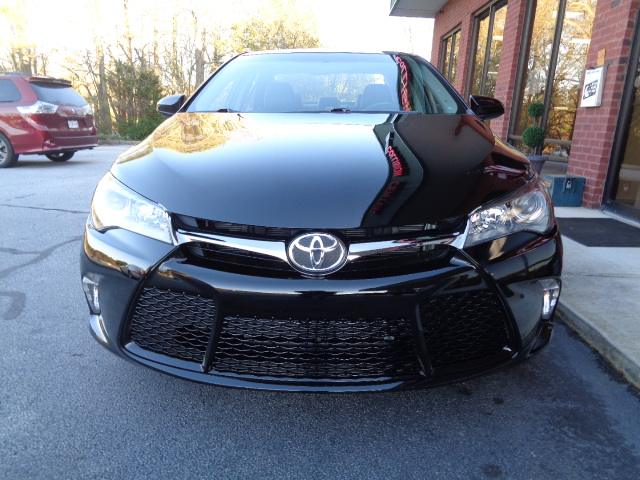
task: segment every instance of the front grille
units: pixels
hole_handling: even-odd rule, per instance
[[[494,293],[483,290],[434,297],[420,305],[420,313],[423,325],[424,335],[432,366],[436,368],[459,363],[484,359],[498,360],[512,355],[513,345],[507,328],[502,306]]]
[[[138,300],[132,318],[130,330],[130,338],[141,348],[170,357],[199,363],[203,361],[209,340],[216,308],[214,300],[172,291],[153,288],[145,288]]]
[[[445,247],[429,247],[414,246],[365,256],[356,260],[347,262],[345,266],[337,272],[327,275],[328,278],[341,279],[356,278],[369,275],[383,275],[406,274],[421,270],[430,262],[434,262],[450,254],[450,250]],[[244,274],[279,277],[298,277],[303,276],[287,262],[278,258],[237,248],[216,245],[203,242],[194,242],[187,245],[190,253],[197,258],[205,261],[214,269]]]
[[[438,236],[459,234],[463,230],[466,223],[466,217],[456,217],[431,223],[426,222],[406,225],[386,227],[367,227],[344,229],[319,229],[338,235],[346,242],[355,241],[380,241],[421,235]],[[181,215],[172,215],[175,228],[183,230],[218,235],[232,236],[250,239],[267,240],[288,240],[306,231],[317,231],[318,229],[309,229],[270,227],[239,224],[211,220]]]
[[[279,258],[251,251],[230,241],[225,246],[219,242],[196,241],[185,244],[185,252],[192,256],[195,262],[219,270],[246,275],[267,276],[278,278],[299,278],[304,276],[286,261]],[[437,260],[447,255],[448,249],[430,246],[411,246],[406,243],[398,243],[398,249],[365,256],[348,261],[342,269],[326,276],[336,279],[366,278],[368,276],[389,276],[412,273],[424,270],[426,264]],[[348,247],[362,243],[371,243],[404,240],[415,238],[451,238],[464,230],[465,218],[454,218],[433,223],[423,223],[381,228],[371,227],[344,229],[330,229],[325,231],[341,238]],[[172,215],[174,227],[180,231],[196,234],[216,235],[252,240],[273,242],[273,247],[284,250],[289,241],[307,230],[301,229],[266,227],[228,223],[180,215]]]
[[[412,338],[410,321],[399,319],[367,318],[351,319],[274,319],[227,317],[224,321],[213,364],[213,370],[232,374],[305,379],[347,379],[393,377],[414,377],[418,374],[419,366]]]
[[[197,257],[212,263],[213,268],[221,269],[231,271],[236,271],[240,273],[247,273],[248,269],[255,273],[258,271],[265,271],[264,273],[273,274],[277,272],[285,272],[292,273],[296,271],[286,262],[275,257],[246,250],[224,246],[215,245],[204,242],[196,242],[188,244],[189,252]]]
[[[382,275],[404,275],[424,270],[427,265],[433,265],[433,263],[448,256],[452,253],[448,247],[442,246],[412,246],[365,256],[353,261],[349,262],[338,272],[336,276],[344,276],[348,278],[354,278],[361,274]]]

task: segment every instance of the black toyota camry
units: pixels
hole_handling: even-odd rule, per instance
[[[332,53],[321,51],[282,51],[241,54],[224,65],[191,96],[169,96],[158,103],[158,111],[168,118],[148,139],[119,156],[96,188],[84,238],[80,273],[90,312],[90,327],[97,340],[122,357],[176,376],[217,385],[295,391],[365,391],[424,387],[472,377],[525,359],[549,343],[560,286],[562,248],[549,194],[525,157],[494,136],[485,122],[505,112],[500,101],[472,95],[468,106],[434,68],[420,57],[399,53]]]

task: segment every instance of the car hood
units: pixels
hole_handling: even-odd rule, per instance
[[[164,122],[148,139],[121,155],[112,166],[112,174],[131,189],[161,205],[173,213],[224,222],[270,227],[335,229],[407,225],[466,215],[478,207],[523,185],[532,177],[525,158],[495,138],[487,126],[473,115],[371,114],[341,113],[273,114],[181,113]]]

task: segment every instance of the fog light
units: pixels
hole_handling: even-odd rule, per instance
[[[96,315],[100,313],[99,290],[97,281],[92,278],[88,276],[84,276],[82,280],[83,288],[86,298],[90,308],[91,312]]]
[[[560,289],[560,282],[556,279],[549,278],[547,279],[539,280],[538,283],[543,287],[543,305],[541,318],[546,320],[550,319],[555,309],[559,297]]]

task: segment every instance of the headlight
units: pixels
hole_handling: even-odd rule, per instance
[[[103,231],[113,228],[120,228],[162,241],[171,244],[172,240],[169,216],[166,210],[161,206],[150,201],[128,189],[118,182],[108,172],[99,183],[94,194],[91,211],[91,221],[96,230]]]
[[[537,186],[519,197],[475,211],[470,218],[471,224],[465,244],[465,247],[492,240],[520,231],[526,231],[543,234],[551,228],[551,201],[545,190]]]

